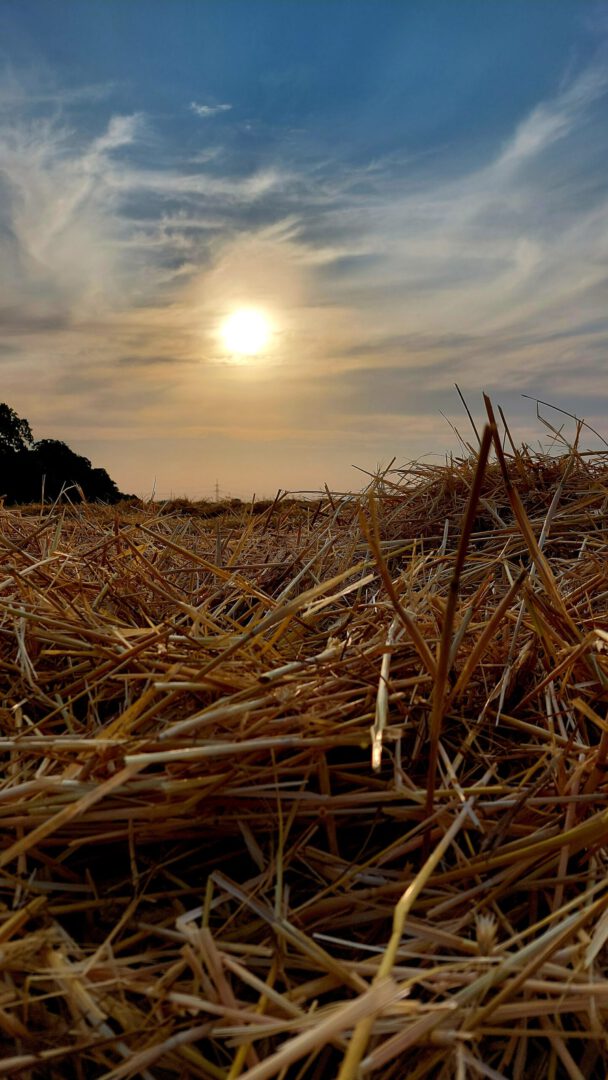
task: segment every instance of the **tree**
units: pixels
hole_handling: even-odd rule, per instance
[[[111,478],[104,468],[98,467],[90,470],[87,482],[87,497],[90,499],[96,499],[111,503],[116,502],[125,497],[119,490],[116,484]]]
[[[35,442],[32,452],[32,470],[39,479],[37,487],[44,488],[45,498],[53,500],[61,496],[63,492],[71,488],[69,495],[70,501],[80,501],[80,489],[86,495],[85,489],[87,473],[91,471],[91,462],[72,451],[63,441],[51,439],[44,439]]]
[[[75,503],[82,498],[114,503],[124,497],[104,468],[93,468],[89,459],[76,453],[65,443],[54,439],[34,441],[28,421],[19,417],[9,406],[3,403],[0,407],[0,492],[8,503],[38,502],[44,493],[45,502],[65,497]]]
[[[73,501],[79,501],[79,491],[88,499],[115,502],[121,498],[121,493],[104,468],[93,468],[89,459],[72,451],[70,447],[62,441],[51,439],[46,439],[35,442],[32,451],[34,468],[41,481],[44,475],[44,483],[45,497],[53,499],[57,498],[71,487],[76,489],[69,492],[69,498]]]
[[[33,436],[28,421],[19,417],[14,410],[5,403],[0,403],[0,451],[16,453],[27,450],[32,446]]]

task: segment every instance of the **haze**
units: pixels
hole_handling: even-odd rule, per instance
[[[521,440],[541,434],[528,394],[575,412],[606,433],[606,286],[608,247],[607,5],[603,3],[444,2],[207,0],[114,0],[5,0],[0,9],[0,397],[29,420],[37,438],[60,438],[110,472],[122,491],[209,497],[218,481],[223,495],[273,494],[278,487],[358,489],[366,478],[355,470],[459,448],[443,412],[466,433],[468,423],[452,386],[457,382],[477,414],[482,389],[503,406]],[[223,327],[232,314],[261,311],[272,333],[234,362]]]

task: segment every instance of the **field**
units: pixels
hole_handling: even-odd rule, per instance
[[[141,505],[5,507],[0,511],[1,749],[5,769],[0,794],[0,1075],[60,1078],[328,1078],[599,1078],[608,1075],[608,787],[608,455],[565,446],[548,454],[517,447],[491,423],[459,460],[387,470],[356,496],[329,493],[310,501],[283,496],[264,506]]]

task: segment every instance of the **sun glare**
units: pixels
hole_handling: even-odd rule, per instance
[[[245,356],[253,356],[262,353],[269,343],[271,332],[271,326],[266,316],[260,310],[243,308],[235,311],[226,319],[221,328],[221,336],[225,346],[230,353]]]

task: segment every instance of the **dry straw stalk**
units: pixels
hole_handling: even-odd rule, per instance
[[[250,1080],[324,1078],[603,1077],[608,1073],[608,969],[607,782],[608,726],[608,454],[581,450],[580,437],[550,454],[517,447],[487,401],[488,425],[462,459],[384,471],[358,496],[328,492],[310,501],[281,494],[264,510],[229,506],[210,521],[196,505],[20,507],[0,510],[0,752],[5,758],[0,800],[0,1076]]]

